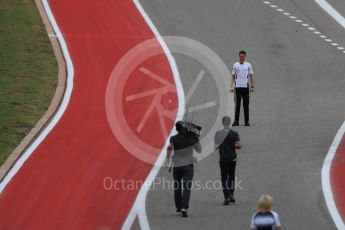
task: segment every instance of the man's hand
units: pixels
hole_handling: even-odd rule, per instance
[[[253,74],[248,75],[250,76],[250,92],[254,92],[254,87],[255,83],[254,76]]]
[[[242,147],[242,143],[241,145],[240,141],[236,141],[238,142],[235,142],[235,149],[241,149]]]
[[[202,153],[202,147],[200,142],[199,141],[194,145],[194,149],[195,149],[197,153]]]
[[[169,168],[171,166],[171,162],[170,158],[166,158],[165,164],[166,168]]]
[[[230,85],[230,89],[229,92],[233,93],[234,92],[234,88],[233,85]]]

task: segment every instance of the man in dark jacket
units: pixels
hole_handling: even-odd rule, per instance
[[[223,116],[222,123],[224,127],[223,129],[218,131],[215,135],[214,144],[215,142],[215,150],[219,150],[219,154],[220,156],[219,161],[221,174],[221,178],[223,190],[224,197],[225,199],[223,204],[227,206],[230,202],[235,203],[234,195],[235,179],[235,174],[236,164],[237,158],[236,149],[241,149],[242,147],[238,133],[230,128],[231,120],[230,116]]]

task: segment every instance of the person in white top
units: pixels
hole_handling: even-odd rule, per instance
[[[230,91],[235,93],[235,118],[233,126],[238,126],[239,124],[241,101],[243,98],[243,106],[244,114],[245,126],[250,126],[249,119],[249,100],[250,92],[254,92],[254,74],[252,66],[249,62],[246,61],[246,51],[239,51],[239,61],[234,64],[232,70],[232,77],[230,85]]]
[[[278,213],[272,211],[272,204],[273,198],[269,195],[266,194],[261,196],[258,202],[257,206],[258,212],[257,212],[252,216],[251,221],[251,225],[250,223],[251,230],[281,230],[281,226],[280,219]]]

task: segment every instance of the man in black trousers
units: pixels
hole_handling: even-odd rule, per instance
[[[202,149],[201,145],[198,138],[192,138],[185,134],[182,129],[183,125],[183,121],[178,121],[175,126],[178,134],[170,138],[170,143],[167,150],[167,156],[165,164],[167,167],[171,167],[171,161],[170,159],[173,152],[175,153],[172,158],[173,164],[174,191],[174,197],[176,209],[176,212],[181,213],[183,217],[187,217],[187,211],[189,207],[189,203],[191,192],[193,176],[194,176],[194,165],[195,159],[193,156],[193,148],[196,152],[201,153]]]
[[[239,51],[239,61],[234,64],[232,70],[232,80],[230,86],[230,91],[235,93],[235,101],[236,107],[235,114],[235,118],[233,126],[238,126],[239,124],[240,109],[241,105],[241,100],[243,99],[244,118],[245,122],[245,126],[250,126],[249,119],[249,102],[250,92],[254,92],[254,75],[252,65],[246,61],[246,51]],[[234,82],[235,84],[235,90],[234,87]]]
[[[238,133],[230,128],[231,120],[230,116],[223,116],[222,123],[224,127],[223,129],[218,131],[215,135],[214,142],[214,146],[215,150],[219,150],[219,154],[220,156],[219,161],[221,174],[221,178],[223,190],[224,198],[224,205],[229,205],[230,202],[233,203],[235,202],[234,196],[235,184],[235,174],[236,164],[237,158],[236,149],[241,149],[242,147]]]

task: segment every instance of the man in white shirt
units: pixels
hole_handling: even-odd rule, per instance
[[[233,126],[238,126],[239,124],[240,109],[241,105],[241,101],[243,98],[243,105],[245,122],[245,126],[250,126],[249,119],[249,100],[250,92],[254,92],[254,75],[253,71],[252,66],[249,62],[246,62],[246,51],[239,51],[239,61],[234,64],[232,70],[232,80],[230,86],[230,91],[233,92],[235,91],[235,101],[236,105],[235,118]],[[235,82],[235,88],[233,87]]]

